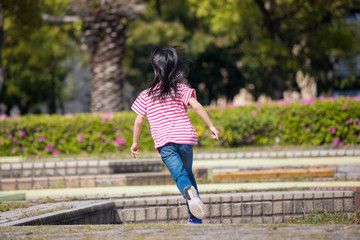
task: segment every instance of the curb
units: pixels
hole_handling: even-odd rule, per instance
[[[297,157],[295,158],[302,157],[332,157],[355,156],[360,156],[360,149],[340,149],[318,150],[300,150],[278,151],[265,151],[243,152],[221,153],[200,153],[194,154],[194,159],[219,159],[242,158],[292,158]]]

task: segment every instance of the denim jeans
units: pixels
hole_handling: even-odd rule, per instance
[[[161,156],[162,160],[165,164],[169,170],[173,179],[174,179],[179,190],[185,199],[184,188],[190,185],[194,186],[197,191],[198,191],[196,182],[192,171],[193,155],[193,146],[184,144],[169,143],[158,149]]]

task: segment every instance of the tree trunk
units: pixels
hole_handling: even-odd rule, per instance
[[[125,79],[122,74],[121,63],[124,56],[125,44],[125,32],[126,26],[123,24],[117,24],[119,21],[118,16],[114,15],[107,15],[108,18],[113,18],[112,22],[104,20],[90,24],[87,24],[85,31],[85,36],[87,45],[90,51],[90,67],[92,78],[91,105],[91,112],[111,112],[124,110],[126,106],[125,105],[123,88]]]
[[[139,0],[104,0],[97,3],[88,0],[77,1],[74,9],[84,22],[84,41],[90,53],[90,67],[92,78],[91,112],[109,112],[120,111],[129,108],[126,97],[125,88],[126,83],[122,72],[121,63],[124,57],[126,36],[126,30],[129,20],[134,19],[137,15],[144,7]]]
[[[271,71],[269,71],[270,77],[270,86],[269,86],[271,93],[271,98],[274,100],[278,100],[283,99],[283,94],[285,90],[285,82],[281,74],[281,70],[280,66],[277,66],[277,65],[273,67]]]

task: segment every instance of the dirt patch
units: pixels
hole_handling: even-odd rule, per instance
[[[37,226],[15,227],[0,227],[0,239],[84,239],[88,240],[93,239],[141,239],[148,240],[171,239],[234,239],[289,239],[293,240],[302,239],[360,239],[360,225],[255,225],[195,225],[157,224],[130,224],[128,225],[87,225],[65,226]]]

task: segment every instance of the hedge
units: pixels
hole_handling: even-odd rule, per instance
[[[254,104],[243,107],[207,108],[214,123],[221,131],[220,141],[214,141],[211,137],[207,127],[194,111],[189,110],[189,115],[199,137],[199,145],[206,147],[220,146],[233,147],[248,145],[271,145],[275,144],[286,145],[325,145],[332,144],[337,146],[345,144],[360,144],[360,98],[339,98],[319,98],[319,99],[300,102],[286,102],[282,101],[268,104]],[[17,117],[9,117],[2,115],[0,119],[0,156],[23,155],[49,155],[70,154],[115,152],[128,151],[132,143],[132,130],[133,122],[136,116],[133,112],[113,113],[53,115],[32,115]],[[148,121],[144,121],[141,137],[141,149],[150,150],[155,148],[150,134]]]

